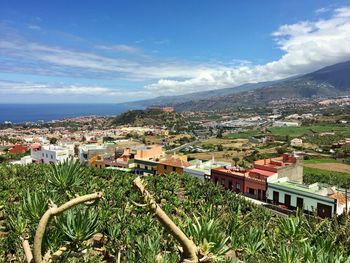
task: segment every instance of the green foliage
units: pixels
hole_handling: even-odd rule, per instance
[[[350,174],[348,173],[337,172],[318,169],[314,168],[304,167],[304,182],[310,184],[317,182],[324,183],[341,187],[346,187],[344,186],[350,187]]]
[[[82,176],[84,175],[84,171],[78,162],[69,159],[65,161],[56,165],[51,165],[49,169],[46,174],[50,184],[61,192],[70,191],[72,194],[74,189],[75,188],[80,185],[82,181]]]
[[[53,252],[63,245],[70,250],[64,253],[61,262],[99,262],[103,259],[110,262],[116,262],[119,255],[121,262],[155,262],[156,257],[162,255],[162,262],[179,262],[180,256],[178,244],[155,219],[148,208],[134,205],[143,201],[138,192],[132,187],[133,175],[111,170],[101,170],[77,167],[73,170],[74,164],[65,164],[73,166],[69,169],[72,174],[76,173],[79,179],[69,191],[75,191],[67,195],[66,191],[56,190],[56,186],[61,189],[68,179],[56,180],[64,183],[52,184],[52,166],[48,165],[8,166],[0,164],[0,201],[7,215],[6,221],[9,234],[5,241],[0,240],[0,261],[11,253],[23,262],[24,257],[18,236],[27,234],[32,245],[38,219],[47,208],[50,200],[59,205],[65,203],[73,193],[81,195],[100,190],[104,192],[104,198],[95,205],[89,204],[80,205],[52,219],[45,234],[44,250]],[[313,219],[307,219],[303,216],[279,217],[263,207],[254,204],[235,194],[209,182],[204,182],[185,175],[170,174],[165,176],[144,176],[147,188],[171,219],[201,247],[202,251],[213,257],[218,262],[233,262],[237,259],[244,262],[270,262],[274,263],[287,262],[349,262],[350,248],[350,223],[347,217],[319,222]],[[106,250],[102,255],[92,249],[91,245],[85,241],[98,231],[104,237],[96,244]],[[233,256],[232,260],[226,259],[226,251]],[[66,177],[55,171],[55,177]]]
[[[98,224],[98,213],[89,209],[82,209],[80,206],[71,210],[69,210],[65,213],[57,218],[57,222],[58,226],[62,231],[66,237],[68,241],[70,241],[76,244],[82,244],[82,242],[90,238],[96,232]]]
[[[259,135],[261,133],[257,130],[247,130],[247,131],[235,133],[231,133],[226,136],[227,138],[234,139],[249,139],[250,137]]]

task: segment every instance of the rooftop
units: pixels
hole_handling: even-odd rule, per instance
[[[252,173],[262,175],[266,177],[269,177],[277,173],[269,171],[268,171],[256,168],[252,168],[254,169],[249,170],[249,173]]]
[[[223,166],[225,167],[220,167],[212,169],[212,170],[222,172],[229,174],[235,175],[238,176],[248,176],[248,171],[243,168],[234,166]]]
[[[173,157],[170,158],[160,162],[161,164],[166,165],[177,167],[188,167],[192,165],[188,162],[184,161],[180,159],[177,159]]]

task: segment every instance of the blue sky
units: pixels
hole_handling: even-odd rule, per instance
[[[279,79],[309,72],[324,66],[350,59],[350,1],[319,0],[289,1],[209,1],[202,0],[156,1],[85,1],[31,1],[1,0],[0,5],[0,103],[11,102],[119,102],[149,98],[161,95],[175,95],[204,90],[234,87],[244,83]]]

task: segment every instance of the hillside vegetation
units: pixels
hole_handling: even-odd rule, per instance
[[[165,96],[137,102],[133,102],[133,105],[141,105],[145,106],[156,105],[170,105],[176,108],[177,111],[193,111],[222,110],[237,110],[241,107],[259,107],[268,105],[273,102],[283,99],[305,99],[333,97],[346,95],[350,95],[350,61],[340,63],[323,68],[317,71],[300,76],[274,81],[251,84],[248,83],[241,86],[210,91],[194,93],[176,96]]]
[[[139,126],[141,127],[147,125],[167,126],[167,124],[171,124],[180,120],[181,120],[181,116],[175,112],[150,111],[148,110],[130,110],[115,117],[111,122],[111,124],[118,125],[122,125]]]
[[[182,262],[184,254],[178,242],[167,232],[150,211],[149,207],[142,205],[144,201],[139,192],[132,187],[135,176],[108,170],[94,170],[81,167],[74,163],[67,163],[56,167],[43,165],[15,166],[0,166],[0,202],[2,230],[0,244],[0,257],[3,261],[24,262],[25,256],[22,247],[22,240],[32,245],[39,220],[52,203],[59,206],[73,198],[78,199],[86,194],[102,191],[104,197],[97,202],[78,205],[52,218],[47,227],[42,246],[42,254],[50,251],[54,262],[135,262],[165,262]],[[173,221],[194,243],[198,247],[202,262],[318,262],[349,262],[350,248],[350,221],[340,218],[318,222],[316,219],[307,220],[302,214],[295,217],[279,217],[262,207],[254,205],[241,197],[209,182],[203,182],[185,175],[170,174],[165,176],[150,176],[144,178],[145,187],[153,196],[158,204]],[[97,239],[95,233],[100,233]]]

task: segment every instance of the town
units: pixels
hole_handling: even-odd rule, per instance
[[[315,214],[321,217],[331,217],[335,214],[339,215],[349,210],[349,204],[347,190],[349,186],[347,178],[350,171],[350,138],[349,115],[328,116],[321,113],[283,114],[277,112],[255,115],[246,112],[242,114],[216,113],[203,113],[194,115],[190,112],[179,114],[170,107],[151,107],[141,112],[143,117],[137,119],[143,126],[133,126],[132,112],[125,113],[113,120],[114,122],[127,117],[126,123],[116,125],[105,117],[85,117],[70,119],[64,121],[44,124],[7,125],[0,131],[1,145],[0,160],[13,165],[42,164],[58,164],[72,158],[79,160],[81,165],[98,169],[105,169],[137,174],[142,176],[153,175],[162,175],[171,173],[186,174],[202,180],[207,180],[220,185],[254,202],[286,214],[293,212],[298,208],[309,214]],[[165,125],[144,125],[158,118],[175,119]],[[327,181],[325,174],[331,174],[337,179]]]

